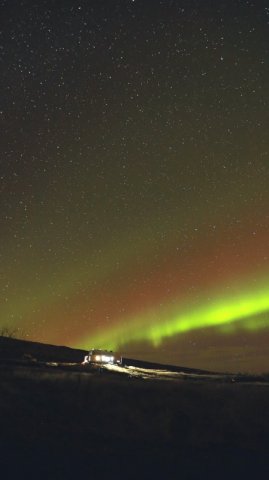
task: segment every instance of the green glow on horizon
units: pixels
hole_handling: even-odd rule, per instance
[[[197,329],[216,328],[220,333],[227,334],[229,330],[234,332],[237,325],[235,323],[240,321],[240,328],[252,331],[261,330],[269,326],[269,317],[261,322],[253,317],[269,311],[269,285],[254,291],[248,292],[223,299],[218,299],[204,305],[191,309],[185,309],[181,313],[173,311],[167,307],[166,312],[161,312],[151,311],[137,317],[128,318],[125,322],[117,325],[101,333],[96,333],[83,340],[78,346],[81,348],[95,347],[116,349],[123,345],[134,342],[145,341],[149,342],[156,347],[166,338]]]

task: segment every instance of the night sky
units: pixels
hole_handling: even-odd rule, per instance
[[[113,348],[131,357],[201,368],[232,371],[269,372],[269,1],[233,0],[73,0],[12,1],[1,0],[1,72],[0,247],[0,328],[14,329],[19,337],[31,340],[87,348]]]

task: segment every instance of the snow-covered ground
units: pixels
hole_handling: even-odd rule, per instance
[[[108,364],[103,364],[102,368],[112,371],[120,373],[128,374],[129,377],[157,380],[178,380],[186,378],[201,379],[216,379],[227,378],[227,376],[222,374],[218,375],[214,375],[206,374],[206,375],[181,372],[173,372],[168,370],[150,369],[143,368],[132,366],[123,366]]]

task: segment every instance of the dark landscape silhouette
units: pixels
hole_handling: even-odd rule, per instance
[[[108,475],[113,478],[145,478],[150,474],[151,478],[207,478],[212,475],[221,478],[251,478],[257,472],[268,472],[269,416],[268,408],[269,394],[268,375],[253,376],[224,374],[156,364],[123,358],[122,372],[100,366],[81,366],[85,351],[0,337],[1,413],[0,439],[1,443],[1,471],[4,478],[72,478],[76,475],[104,478]]]

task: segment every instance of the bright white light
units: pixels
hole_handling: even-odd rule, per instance
[[[95,354],[89,355],[84,357],[84,361],[81,363],[84,364],[92,362],[113,363],[111,364],[115,363],[115,358],[114,356],[106,355],[101,353],[99,354]]]
[[[102,355],[98,355],[94,358],[96,358],[96,361],[100,361],[106,363],[112,362],[113,364],[114,360],[114,357],[112,356]]]

